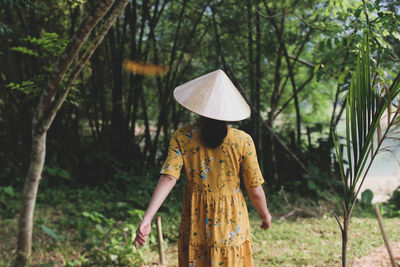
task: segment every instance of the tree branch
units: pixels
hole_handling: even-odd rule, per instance
[[[294,98],[294,95],[292,95],[281,107],[274,115],[273,118],[274,120],[287,106]],[[297,89],[297,93],[301,92],[309,82],[313,79],[314,75],[314,74],[315,73],[311,74],[309,78]]]
[[[299,104],[298,95],[296,87],[296,84],[294,76],[293,67],[290,61],[287,49],[285,44],[283,40],[283,29],[280,30],[274,18],[271,18],[270,20],[275,30],[276,35],[279,42],[282,47],[286,62],[292,87],[295,107],[296,113],[296,121],[297,141],[297,145],[299,145],[300,147],[301,141],[301,118]],[[266,1],[264,0],[264,4],[267,11],[270,16],[271,12],[268,6]],[[283,11],[283,20],[285,17],[285,8]]]
[[[129,1],[130,0],[119,0],[108,17],[100,27],[99,34],[89,43],[88,47],[81,58],[77,62],[72,69],[63,91],[56,95],[55,99],[52,104],[49,113],[43,117],[40,124],[42,128],[47,130],[54,118],[58,110],[59,110],[68,94],[74,82],[93,54],[96,49],[112,26],[114,22],[121,13]]]
[[[115,0],[107,0],[99,3],[95,11],[92,15],[85,19],[85,23],[81,24],[81,25],[78,31],[64,51],[60,59],[56,64],[55,69],[50,78],[47,87],[43,92],[41,96],[33,118],[33,125],[35,126],[41,119],[44,114],[48,113],[47,109],[51,104],[54,100],[54,97],[57,91],[57,89],[63,79],[68,68],[76,57],[80,49],[93,29],[97,24],[101,20],[111,7]],[[32,128],[35,130],[38,130],[37,126]]]
[[[287,14],[291,14],[298,18],[301,21],[310,28],[315,29],[317,29],[321,31],[326,31],[326,29],[313,25],[307,21],[299,15],[293,11],[292,11],[285,13]],[[268,20],[276,18],[283,15],[281,14],[283,13],[271,14],[270,16],[270,13],[267,15],[261,13],[259,6],[258,5],[256,11],[259,15],[259,16],[265,19],[269,19]],[[264,4],[266,5],[265,1]]]
[[[271,134],[289,155],[289,156],[293,158],[303,170],[307,173],[309,173],[308,169],[304,164],[286,145],[276,132],[264,121],[263,122],[262,120],[263,124]],[[231,67],[229,66],[225,66],[227,70],[230,74],[234,81],[237,85],[239,90],[244,97],[246,101],[249,105],[252,111],[261,117],[259,111],[255,109],[251,103],[250,99],[240,82],[235,75]]]
[[[291,55],[288,55],[289,58],[299,62],[299,63],[303,63],[302,64],[313,69],[315,68],[315,65],[311,63],[304,60],[303,60]]]

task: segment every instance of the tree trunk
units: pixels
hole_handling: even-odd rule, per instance
[[[348,234],[348,229],[350,218],[345,213],[343,222],[342,239],[342,267],[347,267],[347,252]]]
[[[276,157],[276,153],[275,140],[271,134],[268,134],[270,141],[270,149],[271,165],[271,169],[273,180],[277,184],[279,180],[278,171],[277,165],[278,165]],[[271,127],[272,129],[272,126]]]
[[[199,15],[196,19],[194,24],[189,32],[189,33],[182,43],[180,38],[182,26],[185,20],[184,16],[188,1],[184,0],[182,6],[179,17],[170,56],[168,67],[168,71],[163,80],[163,86],[159,88],[160,98],[159,96],[160,111],[158,115],[157,131],[155,135],[147,162],[148,166],[155,163],[157,148],[159,144],[159,137],[162,129],[165,135],[168,131],[168,122],[169,124],[167,113],[173,101],[170,100],[171,90],[176,84],[176,77],[179,72],[185,70],[180,70],[181,63],[183,60],[184,56],[189,48],[189,44],[195,42],[196,30],[211,0],[207,1]],[[201,35],[200,39],[205,35]],[[197,43],[201,43],[198,39]],[[183,43],[183,46],[179,45]],[[212,16],[213,12],[211,12]]]
[[[148,115],[148,110],[144,94],[141,94],[140,97],[141,102],[142,106],[143,118],[145,126],[145,146],[143,150],[143,155],[146,156],[148,151],[150,151],[152,146],[150,131],[150,127]],[[141,88],[141,91],[143,91],[143,88]]]
[[[109,34],[109,41],[111,50],[112,74],[113,81],[112,96],[112,109],[111,132],[112,140],[114,140],[114,144],[111,149],[114,156],[115,157],[121,160],[125,157],[126,140],[124,140],[124,122],[122,104],[122,97],[123,93],[122,86],[122,74],[123,50],[120,44],[118,39],[119,31],[119,23],[116,23],[115,29],[111,28]]]
[[[259,13],[257,12],[255,13],[256,35],[256,54],[255,61],[256,67],[255,82],[254,101],[255,107],[258,112],[261,112],[261,108],[260,97],[261,86],[260,82],[262,77],[261,72],[261,29]],[[254,117],[255,121],[255,137],[256,141],[255,143],[258,153],[259,158],[259,162],[261,162],[261,169],[262,167],[264,154],[261,153],[262,149],[262,136],[260,124],[262,119],[260,115],[258,114]],[[257,0],[257,5],[255,6],[260,6],[260,2],[261,1]]]
[[[17,256],[15,266],[25,266],[31,254],[32,239],[33,217],[39,183],[45,160],[46,146],[46,131],[40,134],[34,133],[32,135],[32,142],[31,159],[25,183],[23,195],[22,206],[20,212],[19,224],[18,247]]]
[[[121,13],[129,0],[122,0],[118,1],[111,13],[101,26],[98,35],[88,43],[87,49],[72,68],[71,65],[89,36],[93,29],[109,10],[115,1],[107,0],[98,5],[94,12],[87,18],[69,44],[60,58],[48,82],[47,88],[43,90],[41,97],[33,116],[32,131],[32,149],[29,169],[25,181],[24,192],[19,221],[19,229],[17,255],[15,266],[26,266],[31,254],[33,219],[34,209],[39,183],[44,165],[46,148],[46,135],[57,113],[69,92],[74,82],[104,37],[119,14]],[[68,69],[71,69],[70,75],[64,84],[64,88],[60,90],[60,85],[64,80],[65,75]]]
[[[268,6],[266,1],[263,1],[268,14],[270,17],[271,22],[275,30],[276,35],[283,52],[286,61],[292,88],[294,100],[296,115],[296,127],[297,135],[296,144],[300,151],[301,145],[301,119],[299,103],[298,97],[298,93],[296,89],[296,85],[294,75],[294,71],[293,66],[290,61],[289,55],[287,51],[285,42],[284,41],[285,21],[286,13],[286,9],[284,9],[282,15],[281,27],[280,29],[271,11]]]
[[[249,69],[248,67],[249,73],[250,93],[250,97],[252,102],[254,102],[254,67],[253,58],[254,60],[253,51],[253,47],[252,26],[252,12],[251,1],[249,0],[247,2],[247,13],[248,18],[247,22],[248,40],[248,47]],[[252,120],[254,120],[254,115],[256,114],[252,114]]]

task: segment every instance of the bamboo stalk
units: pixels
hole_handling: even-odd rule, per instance
[[[388,252],[391,262],[392,267],[396,267],[399,266],[396,261],[393,255],[393,253],[385,231],[383,224],[382,218],[380,214],[378,205],[376,204],[375,203],[374,210],[375,208],[375,213],[379,223],[380,229],[382,233],[383,238]]]
[[[161,217],[159,216],[157,216],[157,221],[158,239],[159,246],[160,262],[163,267],[165,263],[165,261],[163,249],[163,241],[162,228]]]

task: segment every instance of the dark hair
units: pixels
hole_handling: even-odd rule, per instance
[[[211,148],[217,148],[223,143],[224,139],[227,135],[227,124],[225,121],[221,121],[207,118],[202,118],[201,129],[200,137],[204,145]]]

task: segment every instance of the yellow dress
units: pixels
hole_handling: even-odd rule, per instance
[[[170,175],[179,178],[182,167],[184,167],[187,179],[187,184],[184,192],[182,213],[178,244],[179,266],[189,267],[200,266],[232,266],[242,267],[253,266],[251,247],[250,227],[246,203],[240,188],[241,176],[247,189],[258,186],[264,182],[258,163],[254,144],[252,139],[246,132],[233,128],[228,128],[227,136],[219,147],[214,149],[206,147],[201,143],[199,134],[200,130],[197,124],[182,127],[176,131],[171,139],[167,158],[162,166],[161,173]]]

